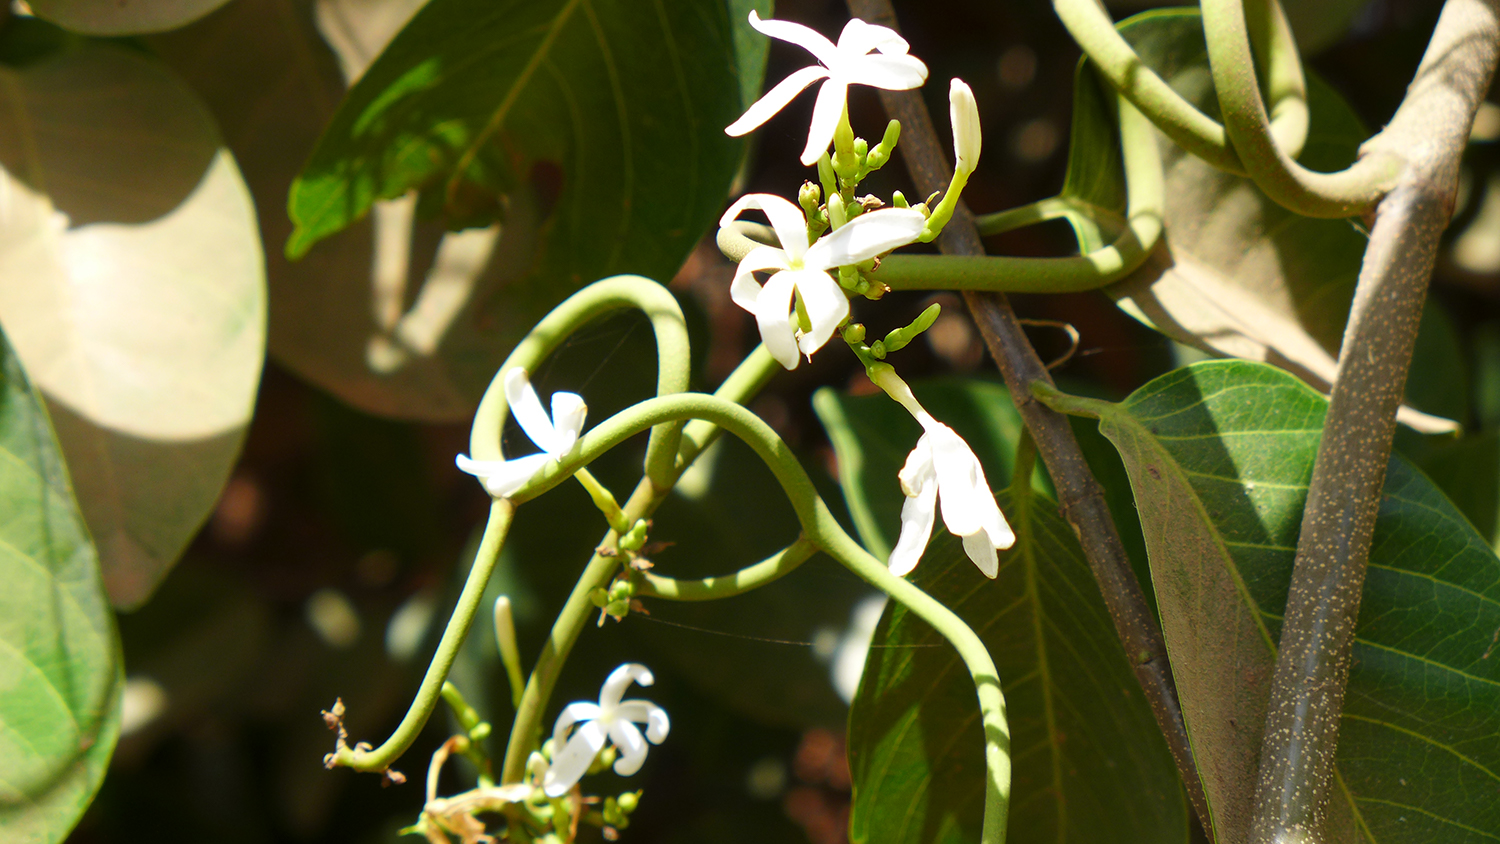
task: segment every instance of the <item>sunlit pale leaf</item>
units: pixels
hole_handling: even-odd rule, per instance
[[[1166,166],[1165,242],[1137,272],[1106,290],[1127,312],[1174,339],[1218,356],[1258,360],[1280,365],[1325,391],[1334,377],[1338,351],[1367,237],[1350,221],[1303,218],[1272,202],[1249,180],[1220,172],[1160,136],[1160,146]],[[1194,9],[1142,15],[1121,24],[1121,31],[1146,61],[1182,94],[1210,114],[1217,114],[1199,16]],[[1310,131],[1300,161],[1314,170],[1337,171],[1352,162],[1368,133],[1342,98],[1314,75],[1309,74]],[[1425,432],[1454,431],[1455,424],[1403,406],[1400,421]]]
[[[939,530],[911,578],[961,615],[983,638],[999,668],[1011,730],[1013,775],[1008,841],[1021,842],[1166,842],[1186,839],[1188,818],[1177,777],[1076,540],[1046,495],[1035,491],[1025,504],[1002,492],[999,503],[1017,532],[1017,544],[1002,554],[999,575],[993,582],[979,574],[956,539]],[[850,758],[855,787],[851,839],[860,843],[976,841],[983,802],[983,748],[973,683],[950,647],[923,622],[892,605],[877,631],[850,719]],[[887,549],[899,521],[902,496],[895,475],[921,430],[902,409],[882,396],[851,398],[823,390],[815,403],[836,447],[844,491],[865,543]],[[1008,481],[1021,421],[1002,386],[977,381],[944,381],[915,387],[925,406],[964,435],[979,456],[993,485]]]
[[[74,32],[99,36],[130,35],[159,32],[180,27],[204,16],[225,4],[229,0],[31,0],[30,7],[35,14]]]
[[[0,123],[0,256],[0,316],[22,360],[50,403],[86,520],[99,546],[106,584],[115,603],[130,607],[144,601],[205,519],[236,457],[256,394],[264,351],[265,295],[261,250],[251,202],[231,155],[220,146],[210,118],[172,74],[136,51],[101,45],[66,51],[18,69],[0,68],[0,108],[20,118]]]
[[[1246,361],[1204,362],[1167,374],[1144,386],[1121,404],[1089,403],[1125,461],[1141,515],[1165,634],[1187,726],[1197,752],[1221,841],[1247,841],[1263,719],[1301,517],[1327,403],[1323,397],[1282,370]],[[1494,642],[1500,626],[1500,559],[1431,481],[1399,457],[1391,460],[1372,547],[1339,742],[1338,780],[1330,812],[1329,841],[1389,844],[1491,841],[1500,819],[1500,662]]]
[[[0,534],[0,698],[0,838],[10,844],[50,844],[64,840],[97,791],[118,735],[121,669],[113,616],[101,586],[97,558],[72,494],[65,469],[41,399],[32,388],[11,346],[0,337]]]

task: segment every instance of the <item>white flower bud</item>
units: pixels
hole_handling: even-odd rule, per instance
[[[950,83],[950,119],[954,138],[955,168],[971,174],[977,166],[981,148],[981,131],[976,101],[970,87],[955,77]]]

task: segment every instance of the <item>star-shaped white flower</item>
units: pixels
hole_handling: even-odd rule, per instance
[[[902,577],[914,568],[926,547],[939,507],[945,524],[950,532],[962,538],[966,554],[987,577],[994,578],[998,570],[997,550],[1011,547],[1016,539],[997,504],[979,461],[967,444],[957,433],[925,412],[917,416],[925,431],[898,474],[906,499],[901,513],[902,531],[888,562],[890,572]]]
[[[779,20],[761,20],[753,9],[748,15],[751,26],[768,36],[796,44],[808,50],[821,64],[796,70],[768,92],[725,130],[728,135],[740,136],[758,127],[788,104],[801,91],[815,82],[823,80],[814,108],[808,140],[801,157],[803,165],[813,165],[831,144],[845,107],[848,85],[859,84],[890,90],[906,90],[922,86],[928,76],[927,68],[920,60],[907,54],[910,46],[895,31],[883,26],[869,24],[855,17],[846,24],[836,45],[819,33],[803,25]]]
[[[584,775],[608,740],[619,750],[620,756],[614,764],[614,771],[621,776],[631,776],[641,768],[647,753],[647,740],[658,745],[666,738],[670,727],[667,713],[657,705],[643,700],[620,700],[626,689],[634,681],[645,687],[655,682],[651,673],[644,665],[629,663],[620,666],[610,674],[603,685],[598,704],[577,701],[565,707],[556,722],[554,729],[554,759],[542,779],[545,794],[554,798],[568,792]],[[635,723],[647,724],[644,738]]]
[[[561,459],[573,450],[584,425],[587,408],[580,395],[569,392],[557,392],[552,395],[550,418],[544,409],[523,368],[513,367],[504,374],[504,388],[510,412],[525,433],[543,452],[518,458],[478,462],[465,455],[459,454],[455,460],[459,469],[478,477],[493,496],[506,497],[518,491],[551,461]]]
[[[766,213],[782,247],[761,246],[752,250],[740,261],[730,288],[733,302],[756,316],[762,339],[771,355],[788,370],[797,368],[800,353],[810,355],[824,344],[849,314],[848,297],[828,271],[837,267],[857,264],[918,239],[926,220],[917,209],[887,208],[863,214],[809,246],[809,231],[802,210],[783,198],[767,194],[749,194],[736,201],[721,218],[720,227],[730,224],[743,210],[758,209]],[[809,330],[803,331],[794,325],[793,292],[800,296],[809,321]],[[754,280],[753,271],[776,271],[763,287]]]

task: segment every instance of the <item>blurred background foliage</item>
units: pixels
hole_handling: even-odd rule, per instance
[[[372,246],[381,214],[323,243],[297,264],[284,259],[286,193],[351,79],[368,67],[379,32],[347,31],[338,56],[320,33],[341,32],[304,0],[233,0],[193,23],[159,34],[110,41],[109,49],[161,59],[210,115],[208,140],[232,150],[258,215],[269,294],[269,354],[242,446],[221,493],[199,492],[203,512],[178,517],[185,553],[148,602],[116,598],[127,679],[121,740],[104,785],[71,842],[388,842],[420,809],[419,785],[383,789],[378,777],[323,771],[320,758],[333,744],[317,713],[342,697],[354,738],[377,740],[400,718],[456,593],[488,501],[477,483],[453,469],[452,455],[468,449],[464,416],[503,347],[409,364],[381,354],[411,340],[418,293],[398,286],[385,304],[370,302],[371,264],[386,259],[411,276],[464,275],[464,248],[432,222],[419,222],[408,254],[379,258]],[[659,679],[649,696],[672,713],[673,735],[630,786],[647,790],[627,840],[834,843],[845,840],[850,797],[843,745],[847,709],[832,677],[845,633],[868,622],[868,588],[823,558],[773,587],[712,607],[662,604],[585,634],[561,681],[556,700],[592,699],[606,670],[625,660],[648,663]],[[1465,172],[1465,190],[1433,286],[1433,316],[1444,328],[1415,361],[1411,401],[1464,423],[1470,435],[1440,440],[1402,431],[1397,445],[1441,486],[1488,540],[1500,538],[1500,109],[1482,110]],[[985,157],[965,196],[976,211],[1000,210],[1054,194],[1063,180],[1078,51],[1045,1],[897,3],[905,34],[938,83],[956,75],[973,85],[984,123]],[[653,558],[661,570],[681,576],[726,571],[774,551],[796,532],[790,510],[746,449],[729,442],[704,457],[657,517],[653,538],[675,542]],[[1368,127],[1380,127],[1396,109],[1439,7],[1423,0],[1288,4],[1311,64]],[[569,485],[525,508],[490,590],[512,596],[527,664],[602,529],[579,491]],[[1013,296],[1022,316],[1071,322],[1083,344],[1059,373],[1076,390],[1116,400],[1192,354],[1123,314],[1105,295]],[[576,335],[534,380],[544,395],[560,388],[585,394],[594,421],[649,393],[653,352],[645,320],[624,315]],[[727,301],[732,268],[705,238],[669,280],[694,328],[696,386],[711,389],[756,342],[752,319]],[[801,454],[837,510],[838,460],[811,401],[820,386],[856,395],[871,392],[854,358],[834,351],[777,378],[752,406]],[[878,336],[938,300],[945,312],[925,341],[902,353],[902,374],[996,377],[956,295],[895,294],[856,312]],[[812,99],[805,96],[754,137],[735,189],[789,194],[809,173],[795,164]],[[452,677],[503,736],[511,713],[487,626],[477,624]],[[992,238],[991,251],[1022,255],[1066,255],[1075,243],[1062,221]],[[835,34],[848,14],[833,0],[781,0],[774,13]],[[5,64],[18,68],[59,35],[38,31],[18,40],[15,17],[0,32]],[[641,444],[613,453],[596,474],[619,492],[633,484]],[[439,715],[398,767],[415,775],[452,726]],[[885,121],[874,93],[854,88],[850,120],[866,135]],[[774,83],[806,59],[798,49],[772,46],[765,76]],[[1144,552],[1128,498],[1112,503],[1142,572]],[[866,183],[872,193],[911,189],[897,163]],[[1039,328],[1033,337],[1045,358],[1063,352],[1066,339]],[[929,106],[943,114],[946,85],[928,84]],[[383,22],[387,37],[418,4],[412,1]],[[1116,18],[1163,3],[1111,3]],[[492,308],[508,308],[503,280],[488,289]],[[1125,488],[1118,462],[1102,461],[1116,492]],[[456,788],[469,773],[457,764],[445,784]],[[545,169],[528,183],[545,199]]]

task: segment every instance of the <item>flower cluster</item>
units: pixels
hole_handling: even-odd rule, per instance
[[[953,181],[936,207],[909,206],[898,193],[891,208],[873,197],[855,197],[854,189],[863,176],[885,163],[900,133],[895,121],[875,150],[849,129],[846,99],[849,85],[860,84],[891,91],[920,87],[929,75],[925,64],[909,54],[909,44],[891,29],[855,19],[846,24],[836,44],[804,25],[763,19],[751,11],[750,25],[765,35],[804,47],[819,63],[795,71],[770,90],[724,131],[735,137],[761,126],[808,86],[821,82],[801,162],[818,165],[820,185],[805,184],[797,205],[773,194],[748,194],[731,205],[719,223],[728,228],[746,211],[760,210],[768,220],[780,246],[758,245],[741,256],[731,286],[731,300],[755,317],[765,349],[788,371],[821,348],[850,318],[850,297],[857,292],[876,299],[885,289],[864,278],[887,252],[917,241],[932,240],[953,213],[959,195],[980,157],[981,133],[973,91],[958,78],[950,82],[950,116],[954,139],[955,171]],[[932,324],[930,320],[892,333],[885,343],[863,346],[863,327],[845,337],[865,362],[873,380],[912,413],[924,431],[897,478],[905,495],[900,536],[887,564],[895,575],[908,574],[920,559],[939,511],[948,530],[963,538],[966,553],[987,577],[997,576],[999,551],[1013,544],[1014,536],[999,509],[977,457],[960,436],[921,407],[890,365],[879,361]],[[763,285],[754,278],[757,271],[771,274]]]

